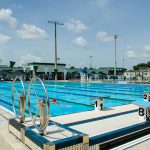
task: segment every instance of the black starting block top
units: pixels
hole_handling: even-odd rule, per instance
[[[101,97],[96,97],[89,99],[91,100],[95,100],[99,99],[110,98],[110,96],[105,96]]]

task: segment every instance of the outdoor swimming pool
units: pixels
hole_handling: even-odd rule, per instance
[[[108,98],[104,99],[104,107],[108,108],[109,107],[117,106],[126,104],[131,103],[135,101],[139,101],[143,100],[143,93],[147,91],[149,92],[150,90],[150,85],[138,85],[130,84],[132,85],[126,84],[100,84],[90,83],[68,82],[45,82],[46,87],[50,99],[55,98],[60,105],[57,105],[51,104],[50,109],[51,112],[51,116],[55,116],[64,114],[68,114],[78,112],[92,110],[94,109],[94,101],[90,99],[92,98],[102,96],[110,96],[110,98]],[[0,105],[1,105],[11,110],[12,110],[12,102],[11,98],[12,94],[12,83],[10,82],[1,82],[0,85]],[[35,84],[35,88],[39,96],[42,97],[44,94],[41,87],[39,83]],[[33,107],[35,107],[34,109],[36,109],[36,95],[32,91],[31,93],[31,99]],[[19,91],[21,87],[20,83],[16,83],[16,89]],[[28,89],[28,84],[26,81],[25,85],[26,93]]]

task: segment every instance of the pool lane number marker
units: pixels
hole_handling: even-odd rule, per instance
[[[104,110],[104,107],[103,102],[104,98],[109,98],[109,96],[104,96],[106,97],[98,97],[92,98],[89,100],[94,100],[95,102],[95,110],[101,111],[99,110]]]
[[[144,95],[144,101],[150,102],[150,92],[145,92]]]
[[[147,108],[140,107],[139,110],[139,119],[146,120],[150,120],[150,109],[145,109]]]

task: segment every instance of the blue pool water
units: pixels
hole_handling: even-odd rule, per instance
[[[95,109],[93,104],[95,102],[89,99],[100,96],[110,96],[110,98],[106,98],[104,101],[104,107],[107,107],[105,108],[116,106],[132,103],[135,101],[142,101],[144,92],[150,92],[150,85],[143,85],[115,84],[99,84],[89,83],[69,82],[45,82],[46,87],[50,99],[55,98],[59,104],[60,105],[57,105],[51,104],[50,108],[51,114],[51,116],[55,116],[64,114],[68,114],[72,113],[86,111]],[[10,82],[1,82],[0,85],[0,105],[1,105],[11,110],[12,110],[12,103],[11,99],[12,93],[11,88],[12,90],[12,83]],[[42,88],[39,83],[35,83],[35,88],[39,97],[43,97],[44,95]],[[36,107],[36,97],[33,91],[31,91],[31,101],[33,108],[32,110],[35,111]],[[16,83],[15,87],[18,91],[22,88],[21,87],[20,83]],[[25,88],[27,92],[28,87],[28,83],[25,83]],[[17,101],[15,102],[17,106]],[[17,95],[16,98],[17,99]]]

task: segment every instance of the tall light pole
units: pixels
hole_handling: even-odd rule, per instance
[[[57,25],[63,25],[63,23],[55,21],[49,21],[47,22],[55,25],[55,70],[54,68],[55,74],[55,80],[57,80],[57,70],[58,72],[57,67]]]
[[[124,57],[123,59],[123,70],[124,68]]]
[[[91,69],[92,67],[92,60],[93,56],[89,56],[90,58],[90,65],[89,65]]]
[[[115,43],[115,54],[114,59],[115,63],[114,72],[114,76],[116,76],[116,70],[117,66],[116,55],[116,41],[118,37],[115,33],[114,37]]]

